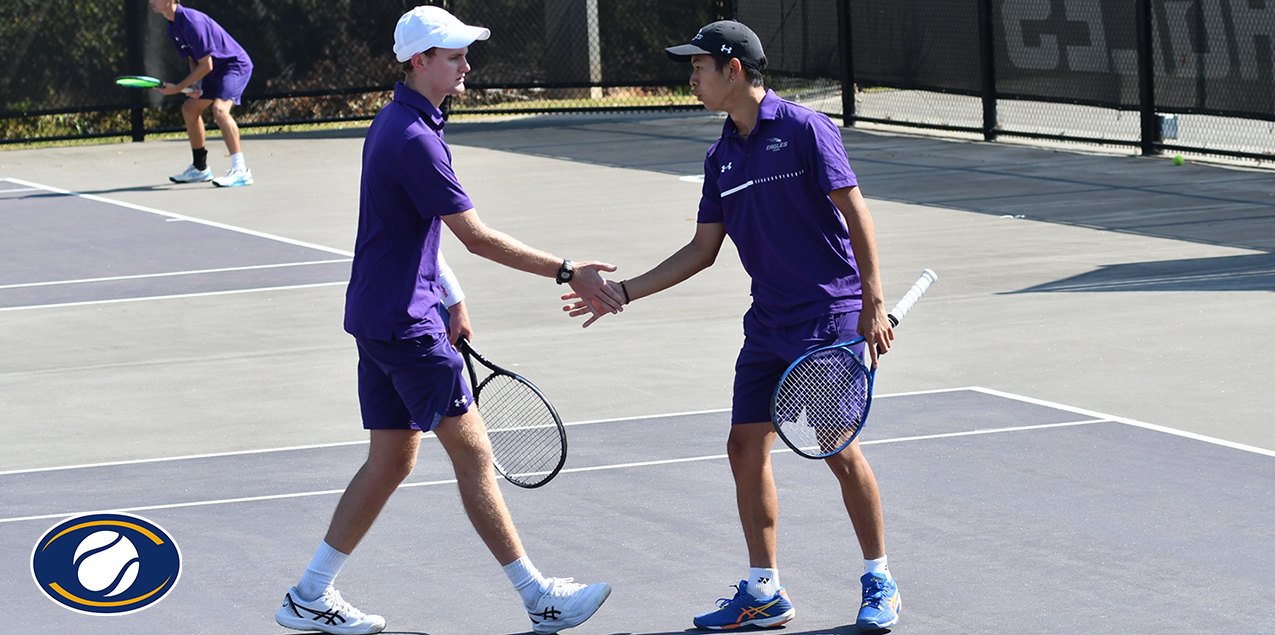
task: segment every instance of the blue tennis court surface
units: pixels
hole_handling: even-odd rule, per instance
[[[343,283],[348,280],[350,254],[344,252],[132,204],[6,178],[0,184],[0,270],[0,310],[57,305],[232,292],[307,285]]]
[[[1275,485],[1275,461],[1267,454],[1148,428],[1144,424],[982,389],[974,388],[879,397],[862,441],[883,488],[891,561],[905,600],[900,633],[1007,632],[1188,632],[1265,633],[1275,620],[1275,560],[1268,502]],[[185,558],[183,578],[170,597],[140,614],[110,620],[81,616],[54,606],[31,584],[12,584],[8,610],[25,617],[27,633],[95,632],[274,633],[275,600],[302,572],[338,497],[366,451],[365,443],[351,443],[0,474],[6,503],[0,523],[4,576],[21,580],[34,541],[48,528],[73,513],[126,510],[158,523],[177,540]],[[613,583],[613,596],[579,633],[678,633],[739,577],[742,550],[724,447],[727,412],[712,411],[568,425],[571,454],[562,475],[541,490],[522,490],[505,484],[506,497],[530,554],[546,574]],[[465,521],[447,460],[435,440],[425,440],[420,462],[337,581],[347,598],[389,620],[388,633],[521,633],[530,625],[503,575]],[[781,573],[799,613],[784,633],[851,633],[861,561],[833,479],[821,462],[803,459],[780,447],[773,454],[781,504]]]
[[[894,299],[927,266],[940,274],[883,365],[863,445],[882,487],[889,558],[904,598],[898,634],[1211,633],[1267,635],[1275,630],[1275,452],[1269,424],[1272,402],[1272,175],[1145,158],[1089,156],[1007,144],[962,143],[845,130],[844,139],[876,221],[886,296]],[[272,615],[313,554],[340,494],[368,451],[357,404],[355,345],[340,327],[346,279],[356,229],[362,129],[256,136],[247,140],[257,184],[233,189],[167,183],[165,175],[190,160],[185,140],[0,152],[0,473],[0,570],[6,610],[0,633],[284,634]],[[562,315],[557,285],[473,257],[447,235],[443,250],[464,284],[482,351],[537,382],[568,421],[570,454],[563,473],[538,491],[501,484],[529,555],[544,574],[613,584],[614,594],[578,635],[686,633],[693,616],[732,594],[748,563],[725,449],[731,370],[748,301],[748,278],[732,252],[692,279],[583,330]],[[700,188],[679,178],[696,174],[722,123],[718,116],[649,114],[557,116],[447,124],[458,173],[489,226],[567,258],[613,261],[627,278],[652,266],[691,237]],[[388,618],[390,634],[527,633],[531,626],[506,578],[465,517],[447,459],[433,438],[424,440],[418,466],[336,580],[347,600]],[[74,614],[43,597],[30,569],[42,533],[77,513],[121,509],[157,523],[178,542],[185,564],[172,594],[143,611],[115,618]],[[798,616],[779,632],[804,635],[854,633],[862,558],[831,473],[779,445],[772,457],[780,496],[779,563]]]

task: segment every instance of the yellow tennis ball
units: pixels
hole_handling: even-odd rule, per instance
[[[1175,155],[1173,159],[1174,165],[1179,166],[1184,165],[1184,158],[1180,155]]]

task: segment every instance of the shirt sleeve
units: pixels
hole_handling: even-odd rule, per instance
[[[697,219],[697,223],[718,223],[723,222],[723,215],[720,188],[717,182],[720,170],[713,154],[719,144],[715,143],[709,150],[706,156],[704,164],[704,181]]]
[[[827,116],[820,115],[810,120],[810,131],[813,137],[813,162],[812,169],[825,193],[829,193],[835,190],[858,185],[856,176],[849,165],[848,158],[840,132]]]
[[[200,60],[211,54],[212,26],[206,21],[191,21],[188,16],[182,16],[185,18],[182,31],[191,59]]]
[[[452,169],[450,153],[441,140],[429,133],[422,133],[405,145],[399,159],[404,188],[423,218],[448,215],[463,212],[473,208],[473,204],[459,183]]]

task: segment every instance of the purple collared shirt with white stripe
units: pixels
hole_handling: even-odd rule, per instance
[[[723,222],[752,281],[753,311],[762,325],[769,327],[793,326],[828,314],[862,310],[862,289],[844,218],[827,195],[834,190],[858,185],[850,166],[839,130],[827,116],[782,99],[769,89],[761,103],[757,125],[746,140],[739,135],[732,120],[727,117],[721,138],[709,149],[705,162],[705,180],[698,216],[698,223]]]

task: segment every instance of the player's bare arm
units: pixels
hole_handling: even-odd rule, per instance
[[[610,288],[619,291],[626,302],[652,295],[686,280],[714,263],[726,236],[724,223],[699,223],[692,241],[652,269],[634,278],[622,282],[606,281]],[[576,302],[563,307],[571,316],[576,317],[589,313],[594,313],[582,326],[587,327],[602,316],[590,311],[584,302]],[[564,302],[580,298],[575,292],[562,296]]]
[[[177,84],[172,84],[166,83],[162,86],[155,89],[167,95],[172,95],[181,93],[183,89],[193,86],[207,75],[213,70],[213,60],[211,54],[197,61],[193,59],[189,60],[191,72],[187,77]],[[192,94],[191,98],[198,98],[198,94]]]
[[[552,278],[556,276],[563,262],[562,258],[531,247],[504,233],[486,226],[481,220],[475,210],[471,209],[461,213],[442,216],[443,221],[470,252],[503,265],[523,271]],[[574,263],[574,275],[569,283],[573,291],[588,304],[589,310],[597,314],[613,313],[623,310],[623,297],[620,291],[608,286],[598,271],[616,271],[615,265],[594,261]]]
[[[448,339],[454,347],[460,337],[472,341],[474,333],[467,310],[465,300],[460,301],[447,308],[449,314],[448,335]]]
[[[849,187],[831,191],[828,196],[844,217],[849,233],[851,245],[858,268],[862,288],[863,302],[858,329],[859,334],[864,337],[871,355],[873,367],[877,367],[879,354],[887,353],[893,339],[893,332],[884,303],[884,296],[879,273],[879,266],[873,221],[864,199],[858,187]]]

